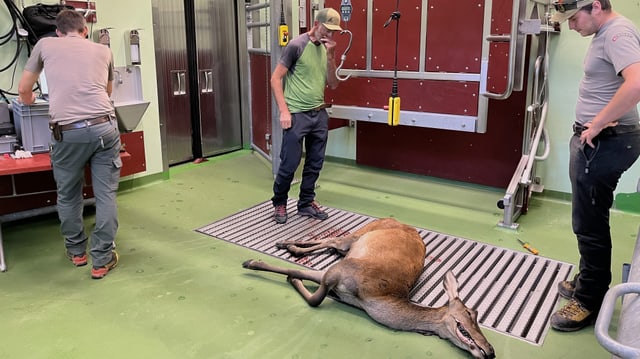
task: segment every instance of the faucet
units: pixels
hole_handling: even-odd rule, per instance
[[[118,84],[122,84],[123,82],[121,73],[117,70],[113,70],[113,71],[117,76],[117,80]]]

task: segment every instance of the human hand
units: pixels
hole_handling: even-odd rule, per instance
[[[291,116],[290,112],[286,111],[287,112],[281,112],[280,115],[280,122],[282,129],[286,129],[290,128],[292,124],[291,121]]]
[[[336,43],[331,35],[327,35],[320,38],[320,42],[324,45],[328,52],[332,52],[335,50],[336,44]]]
[[[36,99],[37,98],[35,93],[31,91],[30,95],[24,95],[26,96],[21,95],[16,98],[17,102],[22,104],[29,105],[35,103]]]
[[[595,146],[592,142],[594,138],[600,134],[603,129],[607,127],[614,127],[619,123],[616,121],[607,124],[606,126],[602,127],[594,125],[591,121],[583,125],[587,128],[582,131],[580,138],[581,144],[587,143],[590,147],[595,148]]]

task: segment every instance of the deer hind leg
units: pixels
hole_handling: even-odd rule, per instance
[[[329,248],[334,249],[340,254],[344,256],[349,250],[351,246],[359,237],[352,235],[341,237],[332,237],[316,240],[304,240],[280,241],[275,244],[277,248],[288,250],[293,256],[303,256],[318,251]]]
[[[284,268],[268,264],[264,262],[251,259],[244,262],[242,265],[245,268],[259,271],[263,271],[287,275],[287,279],[306,301],[310,305],[314,307],[319,305],[324,299],[330,289],[323,282],[324,271],[310,270],[303,270]],[[316,291],[312,293],[306,288],[302,282],[302,280],[309,280],[320,285]]]

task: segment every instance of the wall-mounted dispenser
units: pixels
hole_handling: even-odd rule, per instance
[[[113,28],[110,27],[106,27],[108,28],[103,28],[98,30],[97,33],[97,42],[104,45],[108,47],[110,47],[110,35],[109,30]]]
[[[141,65],[140,48],[140,39],[138,29],[134,29],[125,34],[126,39],[126,43],[129,45],[129,49],[126,53],[127,59],[128,64],[133,65]]]

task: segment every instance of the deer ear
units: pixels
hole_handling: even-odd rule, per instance
[[[445,275],[445,279],[443,281],[443,285],[447,294],[449,298],[449,300],[453,300],[459,296],[458,289],[458,283],[456,278],[451,270],[447,271]]]

